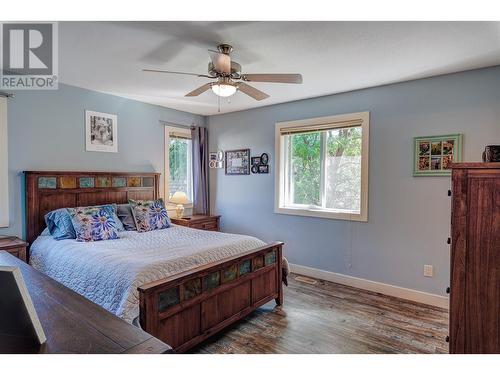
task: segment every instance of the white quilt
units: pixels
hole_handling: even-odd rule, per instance
[[[239,254],[266,245],[262,240],[248,236],[198,230],[180,226],[173,226],[167,229],[143,233],[133,232],[120,232],[120,239],[85,243],[74,240],[55,240],[50,236],[40,236],[34,242],[30,251],[30,265],[130,323],[139,315],[139,304],[137,287],[152,281],[158,280],[193,268]]]

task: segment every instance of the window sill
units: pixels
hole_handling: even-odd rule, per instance
[[[330,211],[318,209],[310,208],[284,207],[275,207],[275,213],[279,214],[283,214],[301,216],[314,217],[330,219],[343,220],[354,221],[367,222],[368,220],[367,213],[355,213],[335,211]]]

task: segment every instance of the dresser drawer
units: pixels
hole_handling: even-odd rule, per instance
[[[171,220],[173,224],[184,226],[192,228],[197,229],[212,231],[219,231],[219,220],[220,216],[212,215],[195,215],[190,217],[182,218],[172,218]]]
[[[191,223],[190,227],[193,228],[205,230],[209,230],[216,231],[218,230],[218,226],[216,221],[208,221],[204,222]]]

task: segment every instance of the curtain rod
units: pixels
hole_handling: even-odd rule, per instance
[[[188,128],[187,129],[197,126],[197,124],[195,123],[193,123],[190,125],[181,124],[169,121],[159,120],[159,122],[163,125],[168,126],[172,126],[184,128]]]
[[[11,98],[15,96],[13,93],[9,93],[0,91],[0,97],[2,97]]]

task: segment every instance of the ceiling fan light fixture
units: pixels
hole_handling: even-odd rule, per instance
[[[237,90],[237,89],[234,85],[228,84],[220,84],[216,83],[218,84],[213,84],[211,88],[213,92],[217,95],[221,97],[229,97],[235,94]]]

